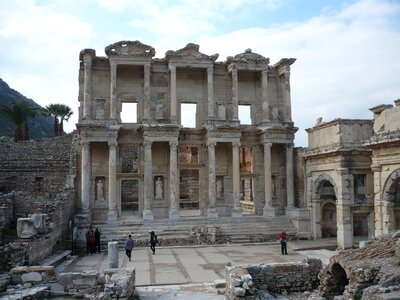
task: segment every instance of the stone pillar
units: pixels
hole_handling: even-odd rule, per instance
[[[269,121],[270,113],[269,103],[268,92],[268,70],[263,70],[265,71],[262,71],[262,111],[263,121]]]
[[[170,114],[171,121],[172,123],[176,123],[177,119],[177,108],[176,89],[176,66],[171,65],[170,68],[170,91],[171,101],[170,106],[171,104],[170,111],[171,116]]]
[[[216,209],[216,180],[215,149],[216,143],[214,142],[209,142],[207,143],[208,151],[208,206],[207,217],[210,218],[218,218],[218,213]]]
[[[150,120],[150,102],[151,98],[150,87],[150,81],[151,67],[150,63],[148,63],[144,65],[144,121],[147,122]]]
[[[81,172],[82,176],[81,181],[81,194],[82,210],[88,210],[90,206],[90,173],[91,169],[90,158],[90,153],[89,142],[83,141],[82,144],[82,155]]]
[[[353,244],[353,239],[352,220],[350,200],[350,176],[352,176],[347,168],[343,168],[336,170],[339,176],[338,193],[338,198],[336,202],[337,216],[337,237],[338,249],[341,250],[352,248]]]
[[[383,234],[383,227],[384,222],[383,211],[383,202],[381,199],[381,192],[382,192],[380,184],[381,182],[381,169],[382,168],[374,166],[376,167],[372,167],[374,178],[373,182],[374,182],[374,203],[375,225],[375,235],[376,237],[384,235]]]
[[[232,96],[233,114],[233,120],[235,121],[239,120],[238,115],[238,75],[238,71],[236,68],[232,68],[231,74],[232,76]]]
[[[207,68],[207,74],[208,94],[208,119],[214,119],[214,102],[213,83],[213,73],[214,75],[213,65],[212,65]]]
[[[154,220],[153,212],[152,211],[151,206],[153,195],[153,187],[154,185],[152,175],[152,142],[146,140],[144,143],[144,201],[143,220]]]
[[[290,83],[290,68],[286,66],[283,75],[283,82],[284,104],[284,120],[287,121],[291,121],[291,102]]]
[[[177,178],[178,178],[177,155],[177,149],[178,141],[169,141],[170,149],[170,155],[169,178],[169,186],[170,204],[169,219],[176,220],[180,218],[178,206],[179,205],[178,200],[178,182]]]
[[[232,145],[232,169],[233,175],[232,173],[233,187],[233,204],[232,217],[241,217],[242,215],[242,211],[240,205],[240,162],[239,158],[240,142],[233,142]]]
[[[83,108],[83,117],[86,119],[91,119],[91,115],[92,87],[92,58],[89,54],[85,54],[83,58],[84,66],[84,96],[83,94],[84,99]]]
[[[271,159],[271,151],[272,143],[264,143],[264,193],[265,205],[263,209],[263,214],[266,218],[267,217],[275,216],[275,210],[272,205],[272,180]]]
[[[117,119],[117,69],[117,64],[114,62],[110,62],[110,119],[114,119],[113,120]]]
[[[293,145],[289,143],[286,147],[286,182],[287,202],[287,208],[294,208],[294,179],[293,152]]]
[[[314,240],[315,239],[320,239],[322,238],[321,225],[321,204],[319,199],[312,199],[311,207],[312,211],[312,221],[311,228]]]
[[[118,268],[119,255],[118,252],[118,242],[108,242],[108,259],[109,267],[110,269],[114,269]]]
[[[118,219],[117,203],[116,182],[116,169],[117,153],[116,148],[117,146],[116,142],[110,142],[108,143],[109,147],[109,164],[108,193],[108,212],[107,217],[108,221],[114,221]]]

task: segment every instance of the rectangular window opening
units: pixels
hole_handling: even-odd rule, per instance
[[[181,106],[181,125],[186,128],[196,128],[196,120],[197,104],[189,103],[182,103]]]
[[[122,105],[122,110],[120,114],[121,122],[124,123],[137,123],[137,103],[123,102]]]
[[[251,114],[251,106],[249,105],[239,105],[238,110],[238,115],[240,123],[240,124],[245,125],[252,125]]]

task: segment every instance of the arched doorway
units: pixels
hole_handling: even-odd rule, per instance
[[[383,212],[387,215],[383,218],[386,222],[388,227],[388,231],[395,231],[400,229],[400,169],[391,174],[386,183],[383,193],[384,206],[386,206],[386,211]]]
[[[327,180],[323,180],[320,185],[318,192],[321,205],[321,233],[323,238],[330,237],[337,237],[337,231],[336,208],[336,203],[335,205],[336,198],[334,186]]]

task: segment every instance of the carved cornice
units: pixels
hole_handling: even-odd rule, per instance
[[[267,58],[259,54],[255,53],[249,48],[247,49],[246,49],[244,53],[238,54],[233,57],[232,56],[228,56],[226,60],[227,65],[228,64],[235,63],[248,63],[263,64],[268,65],[270,61],[269,58]]]
[[[199,52],[199,45],[193,43],[189,43],[183,48],[175,51],[171,50],[167,51],[165,55],[165,60],[169,62],[171,59],[184,60],[188,58],[195,59],[193,60],[200,61],[211,62],[215,62],[219,55],[220,54],[216,54],[209,56],[203,53]]]
[[[92,60],[93,59],[96,57],[96,51],[93,49],[92,49],[86,48],[88,49],[84,49],[80,51],[79,58],[80,61],[83,61],[85,56],[90,56]]]
[[[125,56],[146,57],[153,57],[155,54],[155,49],[152,47],[148,45],[144,44],[139,41],[135,40],[137,41],[121,41],[114,43],[110,45],[105,48],[105,52],[107,56]]]

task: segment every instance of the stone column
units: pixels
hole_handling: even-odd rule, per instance
[[[350,248],[353,246],[353,238],[352,221],[350,199],[350,176],[352,176],[347,168],[342,168],[337,170],[339,177],[339,179],[335,181],[339,183],[337,188],[338,192],[336,204],[337,214],[337,246],[339,250],[342,250]]]
[[[83,117],[86,119],[91,119],[91,115],[92,87],[92,58],[89,54],[85,54],[83,58],[84,64],[84,94],[83,113]]]
[[[90,207],[90,173],[91,169],[90,158],[90,153],[89,142],[83,140],[82,145],[82,155],[81,172],[82,176],[81,181],[81,192],[82,210],[88,210]]]
[[[110,269],[114,269],[118,268],[119,255],[118,252],[118,242],[108,242],[108,259],[109,267]]]
[[[214,119],[214,102],[213,83],[213,76],[214,74],[213,65],[212,65],[207,68],[207,73],[208,93],[208,119]]]
[[[269,106],[268,91],[268,70],[263,70],[265,71],[262,71],[262,111],[263,121],[269,121],[270,110]]]
[[[143,220],[154,220],[154,218],[151,207],[152,202],[154,185],[152,175],[152,141],[145,141],[144,144],[144,201]]]
[[[291,121],[291,102],[290,83],[290,69],[289,67],[285,67],[285,69],[283,73],[283,79],[284,83],[283,83],[284,103],[284,120],[287,121]]]
[[[289,143],[286,147],[286,182],[287,202],[287,208],[294,208],[294,188],[293,159],[293,145]]]
[[[110,62],[110,119],[116,120],[117,118],[117,68],[117,64],[114,62]]]
[[[216,209],[216,181],[215,150],[216,143],[214,142],[209,142],[207,143],[208,151],[208,202],[208,206],[207,217],[210,218],[218,218],[218,213]]]
[[[170,148],[170,155],[169,178],[169,186],[170,204],[169,219],[176,220],[180,218],[178,206],[179,205],[178,200],[178,183],[177,178],[178,178],[177,155],[177,148],[178,142],[176,141],[171,141],[169,142]]]
[[[272,180],[271,159],[271,151],[272,143],[264,143],[264,193],[265,205],[263,209],[263,214],[266,218],[267,217],[275,216],[275,210],[272,205]]]
[[[374,179],[373,178],[374,186],[374,203],[375,233],[374,233],[376,237],[384,235],[383,234],[384,223],[383,210],[383,201],[381,200],[381,196],[382,190],[380,185],[381,181],[381,167],[374,166],[372,168]]]
[[[238,71],[236,68],[232,68],[231,74],[232,76],[232,96],[233,114],[233,119],[234,121],[238,121],[239,120],[238,115]]]
[[[144,121],[147,122],[150,120],[150,102],[151,98],[150,87],[150,81],[151,67],[150,63],[148,63],[144,65]]]
[[[232,217],[241,217],[242,215],[242,211],[240,205],[240,162],[239,158],[240,142],[233,142],[232,145],[232,169],[233,175],[232,173],[233,187],[233,204]]]
[[[170,68],[170,96],[171,94],[170,112],[171,116],[170,114],[171,121],[172,123],[176,123],[177,119],[177,108],[176,89],[176,66],[171,65]]]
[[[108,143],[109,147],[109,165],[108,194],[108,212],[107,217],[108,221],[114,221],[118,219],[117,203],[116,182],[116,164],[117,156],[116,149],[117,145],[114,141]]]

